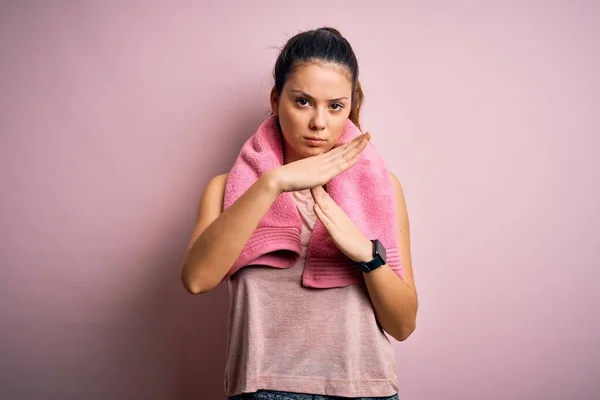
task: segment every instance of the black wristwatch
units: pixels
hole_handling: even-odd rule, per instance
[[[358,263],[363,272],[368,273],[380,267],[381,266],[386,264],[386,251],[385,249],[379,240],[376,239],[371,241],[373,245],[373,260],[366,262],[362,262]]]

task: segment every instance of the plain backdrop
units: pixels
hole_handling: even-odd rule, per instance
[[[600,257],[599,121],[600,103],[600,3],[595,1],[298,1],[1,1],[0,5],[0,399],[222,399],[228,296],[225,284],[203,296],[187,295],[179,279],[181,257],[195,221],[198,199],[210,177],[228,171],[243,144],[267,115],[273,62],[288,37],[302,30],[328,25],[338,28],[351,42],[359,59],[366,98],[362,123],[372,134],[374,143],[403,184],[411,221],[413,261],[420,302],[417,331],[405,342],[395,342],[402,400],[600,399],[599,303]]]

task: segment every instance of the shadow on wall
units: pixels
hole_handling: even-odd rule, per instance
[[[225,399],[223,378],[225,366],[227,327],[229,300],[227,284],[223,283],[209,293],[193,296],[185,290],[180,279],[181,258],[195,222],[198,202],[204,187],[211,177],[229,170],[243,144],[269,114],[263,110],[248,110],[228,126],[213,132],[211,141],[220,151],[219,165],[213,165],[211,160],[199,159],[195,166],[199,176],[209,170],[209,175],[196,179],[192,185],[198,197],[190,200],[192,207],[178,213],[180,220],[172,222],[160,235],[168,239],[147,251],[148,257],[141,269],[149,274],[142,290],[137,292],[137,298],[131,299],[131,309],[136,312],[131,332],[118,329],[127,336],[119,336],[116,350],[124,361],[123,372],[137,371],[118,379],[140,379],[140,382],[125,384],[124,387],[136,387],[135,397],[143,393],[146,399]],[[132,325],[132,313],[124,313],[119,319],[123,328]],[[205,139],[199,138],[201,144]]]
[[[90,398],[104,398],[127,399],[142,398],[151,400],[170,399],[176,400],[199,399],[224,399],[223,377],[226,349],[228,307],[229,303],[227,285],[223,283],[209,293],[195,296],[187,293],[180,280],[180,264],[185,244],[183,230],[187,233],[188,227],[194,220],[190,212],[191,222],[165,233],[165,237],[178,229],[179,233],[170,236],[174,238],[162,248],[149,249],[147,259],[136,266],[147,274],[144,281],[132,286],[144,286],[139,290],[134,291],[135,297],[116,305],[112,323],[104,331],[108,345],[107,351],[113,355],[110,359],[114,364],[98,370],[103,376],[98,379],[110,386],[95,392]]]

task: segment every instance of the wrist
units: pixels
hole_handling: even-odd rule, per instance
[[[280,177],[276,169],[272,169],[264,174],[259,178],[265,188],[270,192],[277,195],[283,193],[282,184]]]
[[[369,262],[373,260],[373,243],[369,239],[365,237],[362,244],[359,253],[358,251],[357,260],[353,260],[360,263],[365,263]]]

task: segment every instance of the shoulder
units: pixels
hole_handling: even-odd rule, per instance
[[[228,173],[215,176],[208,182],[201,197],[199,207],[199,215],[203,214],[203,210],[205,213],[207,208],[212,209],[221,208],[225,191],[226,182],[229,174]]]
[[[228,174],[222,174],[212,178],[205,187],[200,199],[197,210],[197,220],[190,240],[188,244],[187,251],[189,251],[199,236],[222,212],[223,207],[222,206],[226,182],[227,180]]]
[[[402,186],[400,181],[398,177],[394,173],[390,171],[390,174],[396,200],[397,206],[397,210],[401,219],[406,218],[407,210],[406,202]]]
[[[402,198],[404,197],[403,192],[402,186],[399,179],[394,173],[390,171],[390,174],[393,186],[395,191],[397,195],[397,197]]]
[[[208,188],[210,187],[215,189],[217,188],[221,188],[221,186],[224,190],[229,174],[230,173],[224,173],[226,174],[221,174],[213,177],[209,182],[207,185],[207,189]]]
[[[205,194],[209,194],[210,198],[215,196],[220,197],[224,194],[225,188],[229,174],[225,173],[226,174],[221,174],[213,177],[208,183],[205,190]]]

